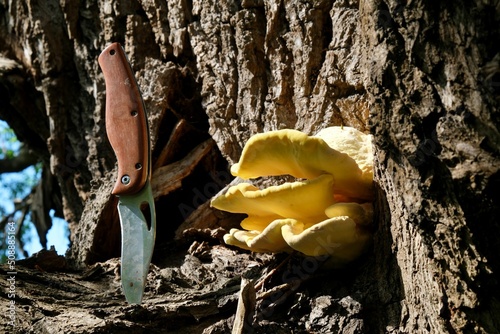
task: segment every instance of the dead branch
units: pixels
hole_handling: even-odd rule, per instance
[[[38,156],[32,152],[29,148],[24,145],[22,145],[18,154],[11,158],[0,159],[0,173],[6,173],[19,172],[30,166],[36,164],[39,160]]]
[[[188,156],[181,160],[159,168],[153,172],[152,180],[151,183],[153,195],[155,199],[159,198],[160,196],[164,196],[175,190],[180,188],[182,184],[182,180],[191,174],[192,171],[198,163],[214,146],[214,142],[210,139],[202,143],[189,153]]]

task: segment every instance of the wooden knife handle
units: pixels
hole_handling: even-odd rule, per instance
[[[141,95],[125,54],[119,43],[113,43],[102,52],[98,60],[104,75],[106,87],[106,114],[105,119],[107,135],[118,161],[118,177],[112,193],[116,195],[129,194],[134,194],[143,188],[149,176],[149,134],[146,115]]]

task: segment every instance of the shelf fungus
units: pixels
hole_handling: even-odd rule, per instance
[[[233,229],[224,236],[225,243],[256,252],[290,252],[295,250],[309,256],[329,255],[339,265],[357,258],[366,248],[371,240],[370,226],[372,221],[373,178],[371,137],[349,127],[330,127],[321,131],[315,136],[309,136],[299,131],[287,129],[254,135],[246,144],[238,163],[232,166],[230,173],[244,179],[250,179],[266,176],[290,175],[301,180],[261,189],[249,183],[241,183],[230,188],[225,194],[215,197],[211,202],[212,206],[220,210],[249,215],[240,223],[243,230]]]

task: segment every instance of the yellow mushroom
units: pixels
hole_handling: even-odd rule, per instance
[[[224,240],[226,244],[249,250],[256,252],[290,252],[295,250],[309,256],[329,255],[335,264],[342,264],[350,261],[356,258],[365,251],[369,245],[371,240],[369,232],[359,227],[350,217],[343,216],[328,219],[312,226],[307,227],[301,222],[294,219],[279,219],[272,222],[261,232],[255,231],[244,231],[236,229],[231,229],[230,233],[224,236]]]
[[[328,219],[312,226],[307,228],[300,224],[290,224],[282,226],[282,235],[287,244],[293,249],[301,252],[306,255],[313,256],[323,255],[327,254],[341,261],[349,261],[359,256],[366,248],[369,244],[370,238],[370,233],[358,227],[354,220],[347,216],[341,216]]]
[[[262,190],[248,183],[242,183],[232,187],[224,194],[213,199],[210,205],[221,210],[249,215],[241,223],[243,230],[233,229],[223,237],[227,244],[257,252],[289,252],[295,250],[311,256],[330,255],[334,263],[343,264],[358,257],[370,243],[371,235],[366,226],[371,223],[373,215],[372,200],[373,165],[371,146],[371,137],[351,128],[345,127],[333,127],[320,131],[314,138],[295,130],[279,130],[253,136],[246,144],[239,162],[231,167],[232,174],[244,178],[288,174],[306,180],[269,187]]]
[[[249,139],[244,148],[239,162],[231,167],[231,174],[246,179],[267,176],[281,175],[288,174],[298,178],[312,179],[324,174],[331,174],[334,178],[334,191],[351,197],[363,199],[372,199],[371,183],[367,184],[362,172],[355,160],[345,153],[340,152],[332,148],[322,138],[309,136],[297,130],[285,129],[255,135]]]
[[[242,183],[230,188],[225,195],[218,196],[212,200],[211,206],[221,210],[236,213],[245,213],[250,216],[267,217],[271,216],[285,218],[291,218],[300,220],[316,222],[326,218],[324,211],[325,209],[335,203],[332,190],[333,184],[333,176],[325,174],[312,180],[300,181],[271,187],[261,190],[254,186],[247,183]]]
[[[248,246],[246,242],[249,238],[257,237],[260,233],[259,231],[246,231],[232,228],[228,234],[223,235],[224,242],[228,245],[236,246],[243,249],[250,250],[256,252],[262,252],[262,250],[258,250],[254,248],[253,249]]]
[[[224,240],[227,244],[254,251],[255,252],[276,252],[293,251],[284,240],[281,230],[282,226],[290,224],[296,221],[293,219],[279,219],[272,222],[260,233],[256,231],[243,231],[236,229],[231,229],[230,233],[224,236]]]

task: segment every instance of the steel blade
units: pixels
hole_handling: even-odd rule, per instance
[[[154,247],[156,227],[156,222],[154,202],[149,179],[143,189],[139,192],[133,195],[122,195],[119,197],[118,210],[120,218],[122,238],[121,269],[121,275],[123,291],[127,300],[130,304],[140,304],[142,300],[144,289]],[[150,219],[150,228],[148,228],[148,222],[141,209],[145,204],[149,205]]]

